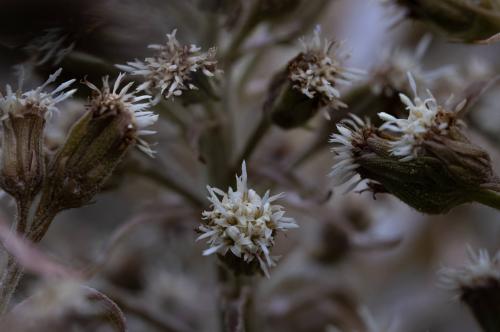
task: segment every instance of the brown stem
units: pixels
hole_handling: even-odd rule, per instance
[[[9,305],[11,299],[17,288],[23,274],[23,268],[19,265],[14,257],[9,253],[7,253],[8,256],[6,265],[0,281],[0,315],[3,315],[6,311]],[[16,223],[14,229],[14,231],[20,234],[25,234],[27,228],[29,211],[31,204],[31,200],[25,200],[19,199],[17,202],[17,210]]]
[[[249,159],[257,147],[271,127],[272,123],[267,115],[263,114],[261,119],[259,123],[256,127],[244,146],[243,150],[240,154],[236,159],[229,172],[228,177],[230,180],[237,173],[241,166],[242,162]]]

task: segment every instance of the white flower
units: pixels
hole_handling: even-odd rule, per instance
[[[484,280],[495,280],[500,283],[500,252],[495,257],[491,257],[486,250],[481,249],[476,253],[468,246],[468,260],[467,265],[459,268],[444,268],[439,272],[441,285],[446,288],[454,290],[461,290],[465,288],[473,288],[476,286],[480,286]]]
[[[340,52],[341,43],[332,42],[327,40],[322,41],[320,36],[321,30],[319,26],[314,30],[314,37],[309,41],[301,40],[305,50],[288,64],[289,78],[293,84],[293,87],[299,90],[305,95],[311,99],[319,97],[323,105],[328,105],[335,108],[348,106],[340,100],[341,96],[339,86],[349,86],[365,72],[357,69],[344,67],[341,62],[348,57]]]
[[[336,145],[331,149],[334,154],[334,163],[330,175],[334,178],[333,182],[334,186],[339,186],[344,184],[355,178],[345,191],[345,193],[349,192],[355,188],[363,179],[358,175],[357,170],[360,166],[356,161],[356,154],[365,143],[367,134],[371,131],[371,125],[368,119],[364,121],[354,114],[350,114],[351,119],[344,119],[336,126],[340,134],[332,134],[331,138],[329,142]]]
[[[415,50],[401,49],[391,49],[385,48],[381,58],[380,63],[373,72],[373,81],[371,87],[373,92],[378,95],[383,94],[390,96],[398,92],[406,92],[410,90],[408,84],[407,73],[411,72],[416,82],[420,85],[429,86],[442,77],[447,77],[456,73],[451,66],[446,66],[435,70],[425,71],[422,67],[422,59],[431,42],[431,35],[425,35],[417,45]]]
[[[214,76],[217,71],[216,66],[217,62],[215,58],[216,52],[216,47],[211,48],[206,52],[201,52],[201,48],[195,45],[181,45],[176,38],[176,29],[171,34],[167,34],[167,42],[164,46],[155,44],[147,46],[157,52],[155,56],[146,58],[144,61],[136,60],[125,65],[115,65],[120,69],[137,76],[142,76],[145,81],[137,89],[140,91],[144,91],[155,96],[153,102],[155,104],[159,102],[162,96],[167,99],[173,96],[181,96],[184,90],[192,90],[197,88],[193,83],[193,73],[200,71],[206,76],[210,77]]]
[[[262,197],[253,190],[247,187],[247,177],[245,161],[242,165],[242,173],[240,177],[236,176],[237,184],[236,192],[230,187],[227,193],[219,189],[207,186],[210,194],[209,198],[213,208],[202,213],[204,224],[198,228],[203,234],[196,240],[207,239],[210,247],[204,251],[202,255],[209,255],[215,253],[226,255],[229,251],[235,256],[242,259],[248,263],[257,261],[265,275],[269,276],[268,268],[275,265],[275,259],[270,255],[270,251],[274,244],[276,232],[299,227],[292,218],[284,217],[285,212],[281,206],[272,203],[282,197],[282,193],[269,197],[269,190]]]
[[[444,136],[448,132],[450,121],[453,118],[454,112],[447,111],[444,107],[440,106],[430,91],[427,91],[428,95],[427,99],[423,100],[418,96],[415,82],[411,74],[408,73],[409,82],[414,95],[413,101],[408,97],[401,93],[400,98],[409,113],[407,119],[399,119],[387,113],[382,112],[377,115],[386,122],[380,128],[380,130],[387,130],[398,135],[397,139],[391,142],[391,153],[395,156],[401,157],[401,161],[409,161],[416,157],[419,151],[419,148],[426,137],[431,131]],[[455,108],[455,112],[460,111],[465,105],[465,100]],[[449,104],[451,99],[445,104]]]
[[[46,82],[39,87],[25,92],[21,92],[23,80],[22,73],[20,76],[20,80],[18,90],[14,92],[9,84],[6,87],[6,94],[4,95],[0,94],[0,110],[1,118],[3,119],[10,114],[17,116],[23,116],[23,114],[32,113],[36,113],[42,116],[50,116],[52,112],[58,112],[57,104],[70,97],[76,92],[76,89],[65,91],[75,80],[73,79],[60,84],[57,88],[50,92],[44,92],[43,90],[50,84],[54,82],[61,73],[62,69],[58,69],[54,74],[50,75]]]
[[[155,131],[144,129],[154,124],[159,117],[151,111],[147,110],[151,105],[149,101],[152,96],[146,95],[141,95],[137,90],[129,91],[134,82],[129,83],[120,89],[120,85],[126,74],[120,73],[115,81],[112,89],[110,88],[108,76],[103,77],[101,89],[89,82],[84,83],[94,91],[94,95],[90,102],[90,106],[93,112],[100,115],[106,112],[128,112],[132,118],[132,126],[137,129],[137,136],[153,135]],[[154,154],[147,142],[137,137],[137,147],[142,151],[150,156]]]

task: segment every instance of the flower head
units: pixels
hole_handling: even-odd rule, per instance
[[[498,304],[500,301],[500,256],[499,252],[495,257],[491,257],[486,250],[480,250],[476,253],[470,248],[468,248],[469,259],[468,264],[460,268],[445,268],[440,271],[441,285],[454,291],[462,302],[467,305],[483,330],[488,331],[497,331],[500,326],[500,321],[498,313]]]
[[[340,49],[342,44],[326,40],[322,41],[320,34],[321,30],[319,26],[315,29],[313,38],[309,41],[301,40],[304,50],[288,64],[288,75],[293,87],[308,97],[312,99],[318,98],[323,106],[327,105],[335,108],[342,107],[348,106],[341,101],[339,86],[351,85],[353,80],[358,79],[364,72],[356,69],[344,67],[342,63],[348,56],[342,53]]]
[[[248,188],[245,162],[242,163],[242,176],[236,177],[237,183],[236,192],[230,187],[227,193],[219,189],[207,186],[210,195],[209,199],[212,204],[212,209],[204,211],[202,215],[204,222],[198,229],[204,234],[199,236],[198,240],[207,238],[210,247],[202,253],[208,255],[215,253],[225,256],[228,252],[247,263],[257,262],[265,275],[269,275],[268,268],[275,265],[275,259],[270,255],[270,250],[274,244],[277,232],[299,227],[292,218],[284,217],[285,212],[281,206],[272,203],[282,197],[282,193],[271,197],[268,190],[262,197],[252,189]]]
[[[133,84],[133,81],[120,88],[120,85],[126,75],[122,73],[118,75],[111,90],[108,76],[103,77],[101,89],[86,80],[85,84],[93,90],[93,96],[90,101],[90,108],[96,116],[102,116],[106,114],[117,114],[123,112],[128,113],[131,117],[130,128],[137,131],[137,136],[150,135],[156,132],[144,129],[154,124],[159,117],[151,111],[147,110],[151,106],[149,99],[152,97],[148,95],[141,95],[137,90],[129,91]],[[154,153],[145,141],[137,137],[137,147],[142,151],[151,156]]]
[[[217,70],[216,67],[217,62],[215,58],[216,52],[216,48],[211,48],[206,52],[202,52],[200,47],[193,44],[189,45],[181,45],[176,38],[176,30],[167,35],[167,43],[164,45],[155,44],[147,46],[157,52],[153,57],[148,57],[144,61],[136,60],[125,65],[117,65],[118,68],[134,75],[143,77],[145,81],[136,89],[139,91],[144,91],[155,96],[153,103],[159,102],[162,96],[167,99],[173,96],[180,96],[186,90],[192,90],[197,89],[194,83],[193,77],[194,73],[200,72],[209,77],[214,76]]]
[[[61,71],[60,69],[50,76],[47,81],[38,88],[24,92],[21,91],[23,78],[21,72],[18,90],[14,93],[11,87],[7,85],[6,96],[0,94],[0,117],[2,144],[2,153],[0,159],[0,187],[17,199],[30,200],[34,198],[40,189],[45,176],[45,166],[44,143],[46,119],[53,112],[58,111],[57,104],[71,96],[76,90],[65,91],[68,86],[72,84],[74,79],[63,83],[51,92],[45,92],[44,89],[57,78]]]
[[[354,114],[350,114],[350,118],[342,120],[337,126],[338,134],[332,134],[330,142],[334,144],[332,150],[334,154],[334,165],[330,174],[334,179],[334,185],[339,186],[344,184],[355,178],[357,179],[351,183],[346,191],[348,192],[355,188],[363,179],[358,175],[357,170],[360,166],[356,159],[366,144],[366,140],[373,130],[369,120],[364,121]]]
[[[401,157],[401,161],[407,161],[416,157],[423,142],[432,134],[446,135],[450,126],[456,123],[456,112],[460,111],[465,105],[465,100],[456,107],[454,111],[450,111],[438,104],[429,90],[428,92],[428,98],[423,100],[418,96],[417,91],[416,84],[411,74],[408,74],[410,85],[414,94],[413,102],[409,97],[401,93],[400,98],[409,113],[407,119],[399,119],[387,113],[382,112],[377,115],[386,122],[379,129],[386,130],[398,134],[398,138],[391,142],[392,147],[391,151],[394,156]]]
[[[6,92],[4,96],[1,92],[0,95],[0,114],[3,119],[10,114],[17,117],[21,117],[26,114],[31,113],[35,113],[43,117],[48,116],[53,112],[58,112],[57,104],[70,97],[76,92],[76,89],[65,91],[75,80],[73,79],[60,84],[57,88],[50,92],[45,92],[46,87],[55,81],[62,71],[62,69],[59,69],[53,74],[40,86],[34,89],[23,92],[21,92],[23,80],[22,73],[21,75],[18,90],[14,92],[9,84],[6,87]]]
[[[469,288],[480,287],[486,280],[495,280],[500,286],[500,253],[493,257],[491,257],[487,251],[481,248],[478,252],[473,251],[469,246],[468,251],[468,260],[467,264],[459,268],[443,268],[440,272],[440,278],[442,286],[454,290],[462,291]]]

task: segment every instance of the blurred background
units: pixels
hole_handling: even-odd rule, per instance
[[[234,58],[226,57],[234,36],[244,23],[250,1],[198,0],[71,0],[2,0],[0,12],[0,82],[16,86],[20,64],[26,73],[25,86],[37,86],[56,68],[63,67],[63,79],[98,81],[102,75],[119,73],[114,65],[150,55],[147,44],[164,42],[165,34],[177,29],[180,42],[218,48],[219,67],[225,72],[217,78],[220,100],[213,106],[228,109],[232,123],[232,150],[221,151],[229,159],[243,146],[260,116],[271,78],[302,50],[298,38],[311,35],[315,25],[320,25],[325,38],[344,41],[344,46],[351,54],[346,65],[368,71],[363,82],[378,93],[392,95],[380,81],[388,78],[387,67],[399,69],[398,75],[410,69],[443,102],[451,92],[458,96],[473,82],[491,79],[497,74],[500,48],[496,45],[474,45],[457,43],[417,22],[404,19],[398,6],[371,0],[297,1],[264,19],[245,40]],[[456,294],[440,287],[438,272],[442,267],[463,265],[467,247],[488,249],[492,253],[499,249],[500,223],[498,211],[475,204],[460,206],[446,215],[428,216],[417,212],[389,195],[352,192],[346,196],[333,188],[328,177],[332,157],[325,139],[320,145],[314,143],[327,120],[319,114],[305,126],[291,130],[274,129],[264,137],[249,162],[249,182],[260,191],[287,192],[283,202],[288,214],[296,219],[301,228],[279,237],[273,253],[282,256],[270,279],[259,278],[253,291],[253,331],[336,331],[471,332],[480,331],[469,310],[455,299]],[[200,157],[206,126],[203,104],[184,104],[178,100],[168,103],[180,122],[159,110],[161,119],[156,125],[154,161],[133,150],[102,193],[87,207],[60,213],[40,247],[64,266],[84,267],[105,256],[105,265],[86,283],[108,295],[124,310],[130,331],[218,331],[219,327],[216,257],[202,257],[205,242],[195,242],[202,209],[171,189],[178,183],[203,202],[208,181],[206,165]],[[470,139],[490,152],[496,170],[500,170],[500,115],[498,111],[500,88],[498,84],[489,89],[466,118]],[[75,99],[67,102],[49,122],[47,148],[57,150],[74,120],[84,111],[88,91],[82,84]],[[58,326],[67,331],[106,331],[110,327],[89,325],[59,317],[59,325],[38,325],[37,332]],[[16,303],[50,284],[46,279],[27,274],[16,297]],[[2,199],[3,220],[12,220],[15,210],[9,197]],[[417,50],[423,37],[428,45],[424,53]],[[306,159],[296,162],[305,152],[315,150]],[[119,231],[119,241],[107,245]],[[50,293],[58,303],[62,298]]]

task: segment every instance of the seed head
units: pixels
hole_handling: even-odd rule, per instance
[[[153,104],[159,103],[162,96],[166,99],[175,96],[181,96],[185,90],[194,90],[198,88],[195,83],[195,73],[201,73],[207,77],[213,77],[217,71],[216,67],[217,61],[215,58],[216,52],[216,47],[211,48],[206,52],[202,52],[200,47],[193,44],[189,45],[181,45],[176,38],[176,34],[177,30],[173,30],[171,34],[167,34],[167,41],[165,45],[151,44],[148,47],[156,52],[154,56],[146,58],[144,61],[136,60],[125,65],[117,65],[118,68],[136,76],[140,76],[144,78],[144,83],[138,86],[137,90],[146,92],[154,96]]]

